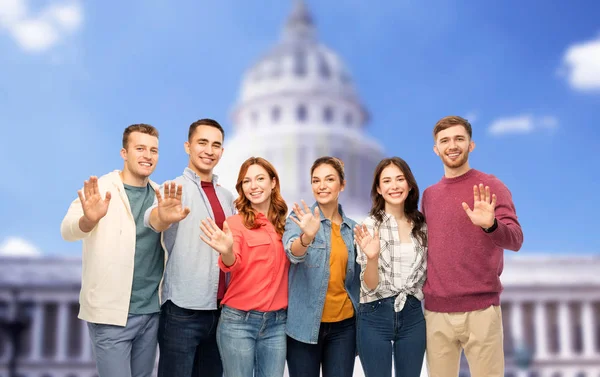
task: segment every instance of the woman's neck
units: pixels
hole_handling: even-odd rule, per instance
[[[336,202],[337,203],[333,203],[325,205],[319,205],[320,210],[324,217],[337,224],[339,224],[342,222],[342,218],[338,210],[338,203]]]

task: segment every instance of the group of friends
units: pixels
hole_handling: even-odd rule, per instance
[[[123,169],[86,180],[61,223],[61,234],[66,241],[83,240],[82,277],[79,318],[87,322],[99,377],[149,377],[154,369],[158,345],[158,377],[283,377],[286,362],[290,377],[352,377],[357,354],[367,377],[391,376],[393,363],[396,377],[420,377],[425,354],[430,377],[457,377],[463,350],[473,377],[504,376],[503,334],[500,299],[504,249],[518,251],[524,239],[509,189],[497,178],[469,167],[469,154],[475,148],[471,125],[464,117],[447,116],[438,121],[433,128],[434,150],[444,164],[444,177],[424,191],[419,209],[420,191],[409,165],[399,157],[384,158],[376,167],[372,178],[370,215],[361,223],[347,217],[338,199],[345,186],[344,164],[338,157],[318,157],[305,177],[311,180],[314,204],[303,202],[287,205],[280,192],[280,179],[274,166],[262,157],[251,157],[241,165],[236,185],[236,196],[218,184],[213,170],[223,154],[224,130],[216,120],[202,119],[191,124],[184,148],[190,160],[182,175],[160,186],[149,179],[159,161],[158,131],[148,124],[134,124],[124,130],[122,144]]]

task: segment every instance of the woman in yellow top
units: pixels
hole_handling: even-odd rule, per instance
[[[337,200],[345,185],[343,163],[335,157],[321,157],[315,161],[311,169],[312,190],[316,201],[310,209],[303,201],[302,206],[295,204],[286,224],[283,240],[287,255],[290,259],[288,317],[286,328],[288,339],[287,360],[290,377],[319,377],[321,369],[323,377],[351,377],[354,369],[356,350],[356,325],[355,314],[359,300],[360,280],[360,268],[356,262],[356,252],[353,240],[353,229],[357,222],[346,217]]]

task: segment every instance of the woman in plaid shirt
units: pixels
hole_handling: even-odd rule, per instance
[[[412,377],[420,376],[426,344],[425,322],[421,302],[423,298],[422,288],[426,277],[427,232],[424,216],[418,209],[419,191],[416,181],[407,163],[398,156],[382,160],[376,167],[371,191],[372,207],[370,214],[363,224],[355,227],[356,241],[359,247],[357,261],[361,267],[360,279],[361,283],[357,336],[359,355],[366,377],[391,376],[393,355],[395,376]]]

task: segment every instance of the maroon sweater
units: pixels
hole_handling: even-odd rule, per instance
[[[427,278],[423,289],[425,308],[430,311],[447,313],[479,310],[494,305],[499,305],[499,299],[502,288],[500,278],[503,268],[503,249],[518,251],[523,243],[523,233],[517,218],[511,194],[505,185],[495,177],[473,169],[456,178],[445,178],[423,191],[422,210],[427,221],[428,235]],[[473,210],[473,186],[481,183],[490,187],[491,193],[497,196],[495,215],[498,226],[496,230],[490,233],[484,232],[482,228],[473,224],[460,204],[465,201]]]

